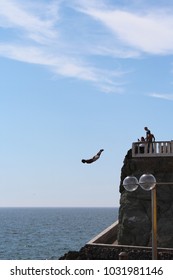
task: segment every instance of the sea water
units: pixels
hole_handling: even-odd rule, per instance
[[[69,251],[77,251],[103,230],[117,220],[118,214],[118,208],[0,208],[0,260],[30,260],[58,259]]]

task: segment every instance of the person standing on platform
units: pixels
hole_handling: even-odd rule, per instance
[[[155,137],[148,128],[149,127],[144,127],[144,129],[146,132],[146,139],[145,139],[148,143],[148,153],[149,153],[151,148],[149,147],[152,147],[152,152],[154,152],[153,145],[154,144],[150,144],[155,141]]]

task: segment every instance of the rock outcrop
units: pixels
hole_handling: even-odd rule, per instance
[[[132,151],[129,150],[124,160],[124,164],[121,171],[120,194],[121,192],[119,214],[118,243],[119,244],[141,246],[151,246],[151,230],[152,226],[151,217],[151,191],[145,191],[139,187],[135,192],[127,192],[123,186],[123,181],[126,176],[133,175],[139,179],[142,174],[146,173],[150,173],[154,175],[158,183],[167,182],[173,182],[173,157],[142,157],[132,158]],[[157,231],[158,247],[173,248],[173,185],[166,185],[156,185],[157,191]]]
[[[127,249],[126,247],[125,251],[124,248],[113,246],[115,247],[99,246],[90,245],[86,245],[79,250],[81,251],[70,251],[63,256],[58,259],[61,260],[119,260],[119,255],[121,252],[125,252],[127,255],[129,260],[151,260],[152,258],[152,251],[147,248],[148,250],[140,248],[141,249],[133,248]],[[171,251],[164,251],[158,250],[158,259],[163,260],[173,260],[173,252]]]

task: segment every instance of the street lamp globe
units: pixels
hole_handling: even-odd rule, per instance
[[[156,181],[155,177],[151,174],[144,174],[140,177],[139,181],[139,185],[142,186],[140,187],[146,191],[150,191],[151,190],[155,187],[156,183]]]
[[[126,190],[130,192],[131,192],[135,191],[138,187],[139,183],[138,185],[138,181],[136,177],[132,176],[127,176],[123,181],[123,185]]]

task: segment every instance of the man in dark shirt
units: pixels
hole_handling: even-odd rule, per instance
[[[144,127],[144,129],[146,132],[146,140],[148,143],[148,153],[151,152],[151,148],[152,150],[152,154],[154,151],[153,144],[151,144],[154,140],[155,142],[155,137],[148,128],[149,127]]]
[[[149,131],[148,127],[144,127],[144,129],[146,132],[146,141],[148,141],[148,137],[150,133],[151,135],[150,129]]]

